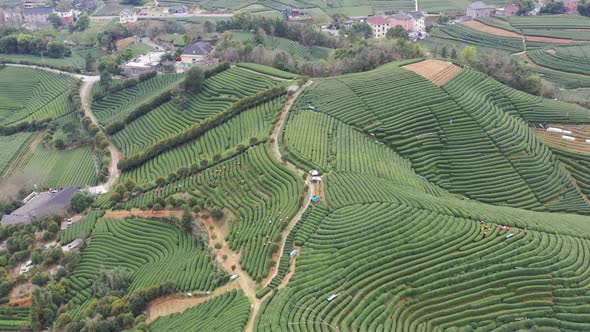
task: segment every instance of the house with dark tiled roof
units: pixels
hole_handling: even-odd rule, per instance
[[[209,61],[209,56],[214,46],[207,42],[201,41],[193,44],[186,47],[181,55],[181,62],[186,65],[206,65]]]
[[[492,16],[495,12],[496,11],[496,7],[492,5],[489,5],[481,1],[477,1],[472,3],[471,3],[467,6],[466,11],[466,16],[469,16],[473,18],[488,17]]]
[[[65,214],[70,207],[70,201],[73,195],[80,191],[75,187],[71,186],[58,191],[57,190],[41,193],[36,193],[22,206],[8,215],[4,215],[0,221],[0,225],[4,226],[16,224],[30,223],[37,219],[58,215]]]

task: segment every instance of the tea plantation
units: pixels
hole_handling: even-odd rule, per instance
[[[176,95],[183,74],[146,75],[143,79],[115,81],[108,91],[95,84],[91,108],[101,128],[95,128],[80,118],[70,94],[74,79],[38,70],[7,67],[0,70],[0,126],[52,117],[52,128],[0,136],[0,173],[21,171],[40,177],[39,186],[98,186],[106,189],[77,221],[52,237],[60,246],[81,239],[61,277],[48,275],[54,294],[60,293],[57,324],[90,331],[93,319],[119,325],[115,330],[185,331],[590,331],[590,157],[566,143],[556,144],[544,136],[547,126],[570,128],[579,139],[578,148],[590,122],[590,110],[580,105],[532,95],[510,88],[471,68],[455,66],[444,82],[433,83],[398,62],[365,72],[322,78],[307,78],[261,65],[244,63],[208,72],[201,92]],[[528,50],[533,61],[561,71],[585,73],[586,46],[564,45],[547,48],[541,43]],[[487,35],[460,24],[435,32],[435,36],[519,53],[523,48],[522,39]],[[0,330],[17,330],[38,318],[39,310],[0,307]],[[97,184],[97,175],[105,161],[98,157],[96,145],[108,146],[121,156],[107,183]],[[123,267],[130,275],[128,282],[104,296],[97,291],[106,271]],[[273,39],[273,47],[289,51],[304,60],[314,56],[308,48]],[[489,24],[540,30],[526,17]],[[18,268],[30,253],[18,251],[4,266]],[[57,225],[39,222],[35,245]],[[577,101],[588,95],[586,90],[559,93]],[[574,23],[563,22],[561,29],[578,28],[586,22],[574,17]],[[67,146],[60,149],[46,143],[60,138]],[[42,249],[29,256],[39,265]],[[68,133],[74,123],[81,137]],[[565,85],[572,76],[559,76]],[[31,94],[18,93],[27,85]],[[51,278],[63,280],[57,288]],[[6,242],[12,250],[15,238]]]
[[[186,310],[182,313],[161,317],[148,326],[151,331],[157,332],[162,331],[218,331],[239,332],[243,330],[248,320],[250,305],[248,300],[242,291],[237,291],[233,290]]]
[[[69,92],[75,80],[70,76],[53,73],[38,69],[34,69],[11,67],[0,68],[0,125],[5,126],[9,126],[24,122],[39,121],[56,118],[73,111],[72,106],[68,99]]]
[[[216,267],[212,264],[207,250],[191,236],[178,230],[176,227],[159,222],[139,219],[124,220],[108,219],[98,219],[90,233],[90,242],[83,252],[79,266],[71,278],[72,284],[72,291],[68,305],[74,315],[80,314],[87,301],[93,293],[92,286],[99,270],[121,266],[133,272],[133,277],[130,290],[156,285],[162,282],[170,280],[175,281],[177,289],[185,291],[207,291],[219,286],[224,278],[224,272],[216,271]]]

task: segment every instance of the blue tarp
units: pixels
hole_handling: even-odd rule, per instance
[[[320,196],[316,196],[318,195],[314,196],[311,198],[311,201],[315,203],[318,202],[319,202],[320,198]]]

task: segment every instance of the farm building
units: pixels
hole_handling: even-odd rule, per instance
[[[402,26],[407,31],[412,31],[416,32],[425,30],[425,16],[423,12],[419,11],[415,11],[408,13],[399,13],[388,17],[380,16],[373,16],[368,19],[367,22],[371,27],[373,31],[373,37],[377,39],[384,38],[388,30],[398,25]]]
[[[485,4],[485,3],[481,1],[477,1],[469,4],[466,9],[466,16],[469,16],[473,18],[488,17],[492,16],[495,12],[496,11],[496,7],[492,5]]]
[[[498,16],[510,16],[515,15],[518,11],[519,9],[517,5],[513,4],[510,5],[502,8],[499,8],[497,9],[495,14]]]
[[[74,10],[70,9],[69,11],[56,11],[55,13],[62,18],[64,24],[68,26],[72,25],[74,21],[75,17],[75,13]]]
[[[186,47],[181,56],[181,62],[186,65],[197,65],[201,66],[209,64],[211,60],[209,56],[214,47],[211,44],[207,42],[200,41]]]
[[[0,225],[4,226],[8,225],[26,223],[30,223],[36,219],[65,213],[69,209],[71,197],[80,190],[72,186],[56,192],[46,192],[37,194],[24,205],[10,214],[2,217]]]
[[[130,76],[136,76],[142,73],[149,71],[156,70],[160,64],[161,59],[165,52],[149,52],[126,63],[121,66],[125,75]]]
[[[135,23],[137,20],[137,13],[132,10],[128,9],[125,9],[120,12],[119,18],[119,22],[122,24]]]
[[[20,27],[23,22],[23,18],[21,10],[18,8],[0,8],[0,26],[5,26]]]
[[[48,16],[54,12],[54,9],[51,7],[35,7],[33,8],[27,8],[23,9],[24,25],[29,28],[37,28],[47,26],[49,25],[48,20]]]
[[[171,7],[168,9],[168,13],[173,14],[187,13],[188,12],[188,8],[186,6],[182,5],[180,6],[175,6]]]

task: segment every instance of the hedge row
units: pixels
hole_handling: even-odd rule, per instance
[[[117,92],[121,90],[135,86],[139,83],[145,81],[154,77],[157,75],[157,71],[151,71],[142,73],[136,78],[132,78],[125,80],[120,84],[110,87],[107,92],[102,93],[100,92],[94,94],[93,97],[95,99],[99,99],[103,98],[108,94]]]
[[[253,96],[241,99],[231,105],[228,109],[205,121],[200,124],[195,125],[191,128],[179,134],[161,141],[152,145],[144,152],[137,153],[137,154],[120,160],[117,167],[122,171],[128,171],[140,165],[162,153],[179,145],[198,138],[211,129],[226,122],[243,111],[285,94],[287,92],[284,86],[270,88]]]
[[[105,127],[105,131],[110,135],[112,135],[125,128],[125,126],[140,117],[148,113],[158,107],[171,100],[172,96],[172,91],[168,90],[160,94],[156,98],[145,104],[140,105],[138,108],[131,112],[129,114],[126,118],[120,121],[116,121]]]

